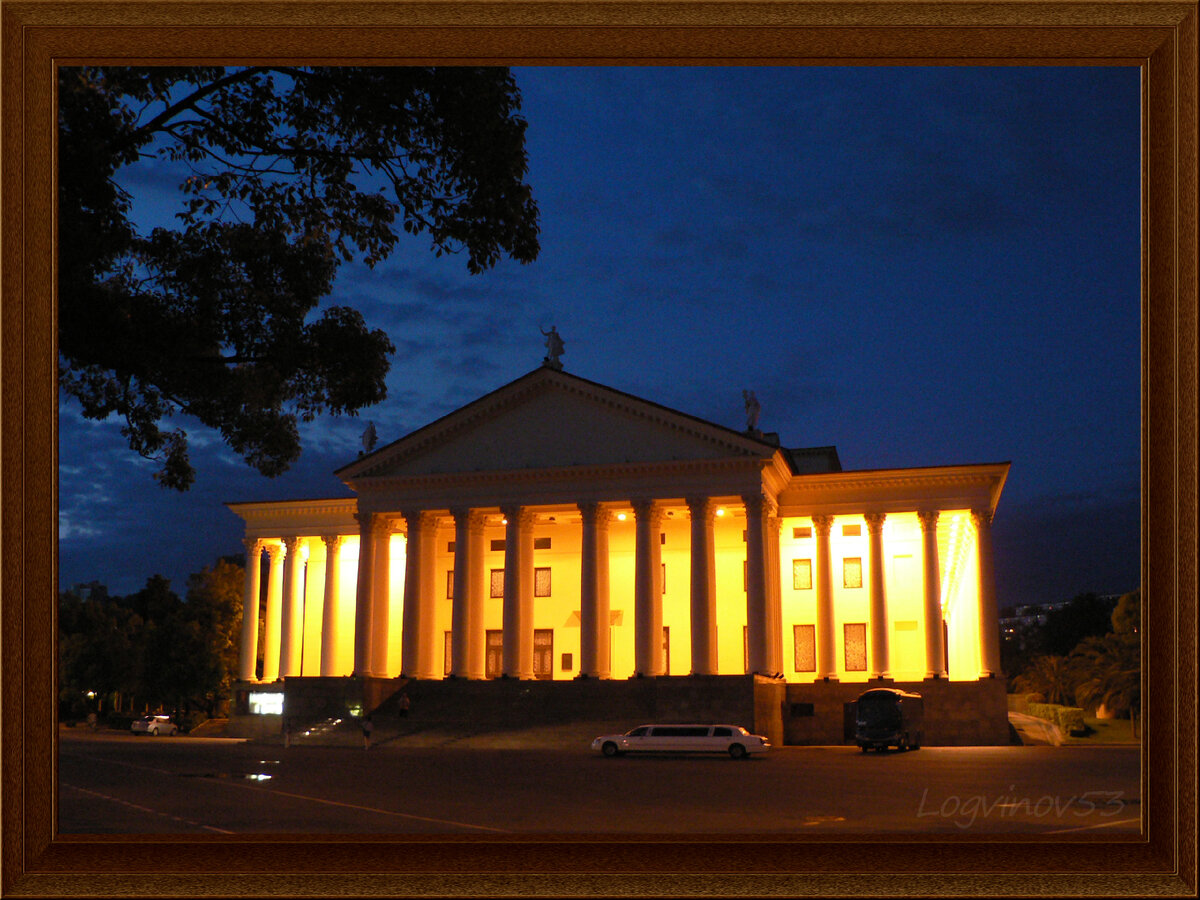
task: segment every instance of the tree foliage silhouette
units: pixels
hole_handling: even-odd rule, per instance
[[[181,413],[220,432],[231,448],[266,476],[284,472],[301,453],[297,424],[321,414],[351,414],[383,399],[392,341],[351,308],[333,305],[312,313],[329,293],[340,264],[359,257],[371,267],[387,256],[403,233],[426,236],[434,253],[464,253],[467,270],[477,275],[506,256],[529,263],[538,253],[538,212],[529,186],[519,90],[504,68],[350,67],[255,67],[63,67],[58,70],[59,190],[59,384],[91,420],[118,416],[131,449],[161,464],[154,477],[164,486],[185,491],[194,481],[186,431],[165,421]],[[176,227],[157,226],[144,234],[133,219],[133,196],[125,185],[138,168],[142,178],[172,179],[181,191]]]

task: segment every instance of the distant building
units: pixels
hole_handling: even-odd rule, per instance
[[[1000,674],[999,625],[993,584],[990,524],[1010,466],[1003,463],[844,472],[834,447],[785,449],[774,434],[738,432],[545,365],[389,445],[359,457],[336,473],[355,498],[229,503],[245,522],[247,611],[256,609],[263,575],[255,561],[267,554],[265,632],[259,673],[257,615],[245,618],[240,675],[246,683],[321,676],[562,680],[753,673],[790,685],[864,684],[870,680],[976,682]]]

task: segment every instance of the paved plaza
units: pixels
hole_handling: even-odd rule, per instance
[[[385,742],[366,751],[351,742],[285,746],[278,740],[259,742],[197,737],[155,738],[60,728],[58,796],[60,833],[258,833],[546,835],[565,834],[1038,834],[1137,833],[1141,826],[1138,747],[928,747],[909,753],[861,753],[854,747],[782,747],[758,759],[735,762],[724,756],[669,756],[604,758],[587,750],[589,735],[547,735],[522,747],[510,735],[503,746],[479,737],[411,747],[400,741]]]

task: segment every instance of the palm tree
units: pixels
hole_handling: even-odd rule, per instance
[[[1076,680],[1075,693],[1078,702],[1085,707],[1103,706],[1117,714],[1129,714],[1134,735],[1137,736],[1137,719],[1140,714],[1140,642],[1136,633],[1109,634],[1086,639],[1071,653],[1070,664]]]
[[[1025,672],[1014,678],[1014,685],[1018,692],[1034,692],[1042,694],[1047,703],[1069,705],[1073,694],[1073,682],[1072,673],[1066,657],[1055,655],[1042,655],[1034,658]]]

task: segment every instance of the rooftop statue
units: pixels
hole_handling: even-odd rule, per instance
[[[553,325],[548,332],[539,328],[541,332],[546,338],[545,344],[547,349],[547,354],[542,364],[561,371],[562,365],[560,358],[564,351],[565,344]]]
[[[377,443],[377,436],[375,427],[373,421],[369,421],[367,426],[362,435],[363,453],[371,453]]]
[[[743,394],[747,424],[747,431],[753,433],[757,431],[757,425],[759,416],[761,411],[761,407],[753,391],[747,390],[743,390]]]

